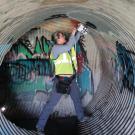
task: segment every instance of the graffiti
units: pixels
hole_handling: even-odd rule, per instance
[[[80,45],[81,52],[84,60],[84,64],[88,65],[86,64],[88,64],[87,51],[83,48],[85,47],[84,40],[85,38],[83,34],[80,38],[80,40],[78,42]]]
[[[122,93],[123,87],[126,88],[128,88],[132,93],[135,87],[135,71],[134,60],[131,54],[135,54],[131,52],[125,48],[125,46],[117,41],[116,42],[117,55],[116,60],[116,68],[115,68],[118,75],[116,75],[120,78],[117,78],[119,82],[119,84],[122,84],[120,89],[120,93]],[[121,76],[120,77],[120,72],[123,75]]]
[[[53,15],[46,19],[44,19],[45,21],[56,18],[67,18],[67,15],[65,14],[55,14],[57,15]]]
[[[28,39],[23,38],[18,40],[13,46],[11,50],[9,55],[7,55],[7,60],[11,60],[12,57],[12,60],[14,55],[14,60],[23,59],[49,59],[49,55],[51,50],[52,44],[52,43],[43,36],[40,39],[37,37],[36,36],[35,43],[34,42],[35,46],[32,46],[32,45]]]
[[[30,60],[20,60],[8,62],[4,62],[1,67],[0,70],[0,72],[3,72],[5,69],[6,71],[10,77],[10,81],[13,83],[21,83],[27,80],[31,80],[33,75],[33,73],[37,76],[44,76],[46,75],[51,76],[53,75],[53,71],[54,71],[52,62],[49,60],[45,60],[41,59],[37,61],[37,60],[32,59]]]
[[[13,46],[6,56],[3,63],[0,68],[0,72],[1,74],[4,70],[6,74],[6,75],[2,75],[5,77],[7,74],[8,78],[7,81],[10,83],[20,84],[26,81],[35,80],[33,79],[37,76],[46,76],[44,75],[52,76],[54,71],[54,67],[52,62],[49,58],[50,52],[52,45],[52,43],[43,36],[40,38],[37,36],[35,40],[34,47],[25,35],[24,37],[19,39]]]
[[[92,23],[88,21],[84,23],[86,24],[85,25],[91,28],[96,29],[97,29],[96,25],[95,25]]]

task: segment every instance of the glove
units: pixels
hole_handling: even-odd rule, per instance
[[[88,31],[87,27],[86,27],[82,24],[80,23],[77,29],[78,31],[85,35],[85,33],[86,35]]]

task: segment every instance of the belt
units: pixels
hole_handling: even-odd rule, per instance
[[[72,81],[75,77],[75,75],[70,76],[72,77],[60,76],[56,75],[56,79],[57,78],[60,80],[67,80],[72,79]]]

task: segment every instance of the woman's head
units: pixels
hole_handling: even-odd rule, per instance
[[[59,32],[55,32],[52,36],[52,40],[53,40],[55,44],[64,45],[62,44],[66,43],[67,39],[66,38],[66,34],[64,32],[58,31]]]

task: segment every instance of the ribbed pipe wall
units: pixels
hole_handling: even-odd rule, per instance
[[[91,51],[88,42],[86,44],[87,52],[90,65],[95,73],[99,71],[100,77],[97,78],[99,82],[96,91],[92,100],[87,107],[87,111],[92,113],[92,115],[87,123],[79,123],[79,130],[81,135],[135,135],[135,129],[134,125],[135,121],[134,114],[135,116],[134,101],[134,93],[130,93],[126,88],[120,95],[118,84],[115,77],[114,68],[114,54],[116,54],[115,45],[116,40],[122,41],[126,48],[134,51],[134,41],[135,27],[134,20],[135,16],[134,14],[135,10],[134,7],[135,3],[134,0],[130,1],[126,0],[116,0],[112,1],[108,0],[91,0],[84,2],[79,3],[74,3],[70,4],[67,2],[63,4],[58,2],[55,6],[52,2],[45,3],[44,1],[37,2],[33,0],[23,1],[1,1],[0,16],[0,57],[1,63],[6,53],[8,52],[12,45],[17,39],[31,28],[40,23],[45,19],[55,14],[67,14],[70,18],[74,18],[79,20],[83,22],[89,21],[97,26],[97,31],[89,29],[89,33],[91,37],[86,37],[88,41],[92,37],[95,48],[95,51]],[[35,132],[25,130],[17,127],[13,124],[6,120],[4,116],[0,112],[0,134],[5,135],[22,134],[35,134]],[[95,56],[95,52],[99,52],[98,53],[97,58]],[[94,64],[97,60],[101,63]],[[100,67],[100,70],[94,70],[98,67]],[[97,59],[92,60],[92,56]],[[96,65],[96,68],[93,67]]]

